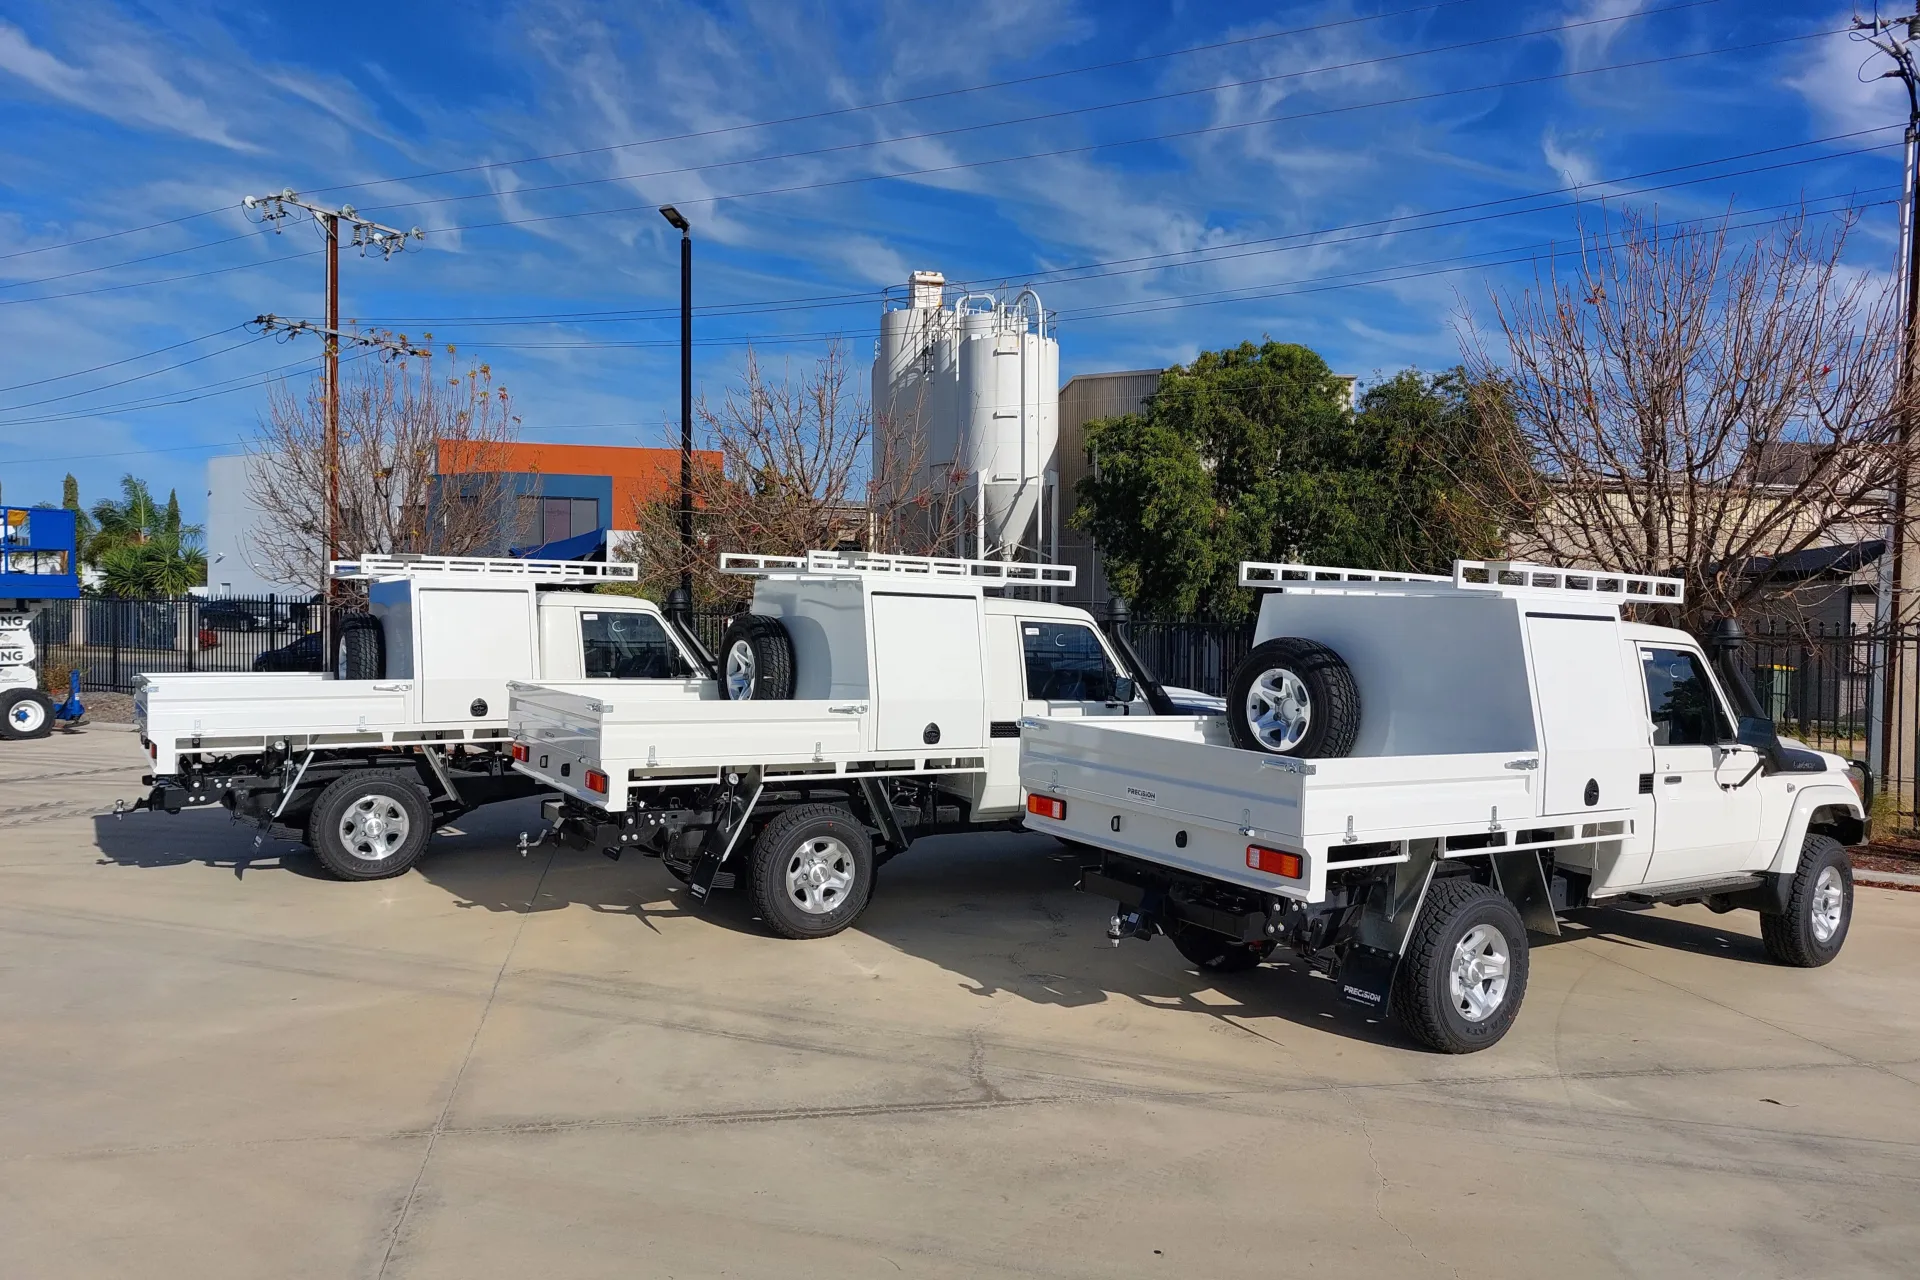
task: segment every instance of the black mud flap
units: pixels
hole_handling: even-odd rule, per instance
[[[1396,955],[1358,943],[1350,946],[1340,965],[1337,977],[1341,996],[1350,1002],[1372,1010],[1384,1012],[1387,1007],[1397,961]]]
[[[733,889],[736,879],[735,872],[721,868],[729,859],[762,790],[762,773],[757,767],[728,774],[728,785],[715,806],[714,820],[705,833],[700,852],[693,865],[688,880],[688,887],[695,899],[704,901],[713,889]]]

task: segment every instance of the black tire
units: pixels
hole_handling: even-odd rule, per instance
[[[1528,936],[1518,911],[1500,892],[1458,876],[1433,880],[1395,975],[1391,1007],[1409,1033],[1424,1046],[1441,1053],[1464,1054],[1486,1049],[1505,1037],[1524,999],[1529,967]],[[1460,1007],[1466,998],[1453,993],[1451,980],[1456,953],[1469,934],[1482,927],[1497,933],[1506,950],[1505,982],[1486,1011],[1470,1013]],[[1494,984],[1490,978],[1466,984],[1486,995]]]
[[[727,700],[789,700],[794,694],[794,656],[790,637],[784,625],[777,619],[762,615],[743,615],[732,622],[723,636],[719,657],[721,693]]]
[[[1354,744],[1360,723],[1361,699],[1349,668],[1336,652],[1319,642],[1283,636],[1258,644],[1234,670],[1227,694],[1227,716],[1233,743],[1242,749],[1305,758],[1333,758],[1348,755]],[[1284,728],[1254,723],[1264,711],[1277,711],[1283,706],[1304,711],[1305,728],[1287,742]],[[1272,682],[1281,679],[1296,695],[1284,705],[1275,699]]]
[[[384,636],[379,619],[367,614],[348,614],[338,620],[338,656],[335,675],[341,680],[377,680],[385,677],[385,653]]]
[[[35,689],[17,689],[0,693],[0,738],[8,740],[27,740],[47,737],[51,733],[55,719],[53,705],[47,697]]]
[[[327,786],[317,799],[307,825],[308,841],[323,867],[336,878],[357,881],[375,880],[400,875],[411,868],[424,850],[436,822],[426,792],[409,773],[386,769],[370,769],[347,773]]]
[[[1254,943],[1240,942],[1209,930],[1183,924],[1176,927],[1169,936],[1182,956],[1204,973],[1236,973],[1254,969],[1273,953],[1276,944],[1271,941]]]
[[[765,827],[752,848],[750,872],[754,906],[765,927],[777,936],[793,939],[820,938],[840,932],[856,919],[870,898],[874,879],[874,861],[870,836],[849,810],[835,805],[802,805],[783,812]],[[809,860],[820,874],[812,888],[795,886],[794,877],[807,875]],[[829,894],[828,884],[841,875],[847,881]]]
[[[1762,941],[1771,960],[1784,965],[1811,968],[1827,964],[1839,954],[1849,931],[1854,894],[1850,855],[1845,846],[1831,836],[1809,833],[1803,840],[1800,859],[1789,889],[1787,911],[1783,914],[1761,913]]]

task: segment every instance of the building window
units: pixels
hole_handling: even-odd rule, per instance
[[[520,512],[518,541],[526,544],[541,545],[596,531],[601,528],[598,499],[591,498],[544,497],[524,494],[519,499]]]

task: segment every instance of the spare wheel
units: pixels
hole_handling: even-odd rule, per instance
[[[721,694],[728,700],[787,700],[794,696],[794,660],[790,638],[783,624],[774,617],[748,614],[734,619],[723,636],[720,665]]]
[[[1350,669],[1334,650],[1316,641],[1282,636],[1256,646],[1235,670],[1227,691],[1227,712],[1233,744],[1243,749],[1307,758],[1328,758],[1348,755],[1354,745],[1360,721],[1360,697]]]

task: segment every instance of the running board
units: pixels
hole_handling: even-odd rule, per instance
[[[1596,906],[1622,900],[1645,904],[1675,903],[1740,892],[1762,887],[1768,878],[1758,872],[1728,877],[1724,876],[1698,881],[1652,887],[1643,891],[1637,887],[1599,896],[1590,896],[1589,902]]]

